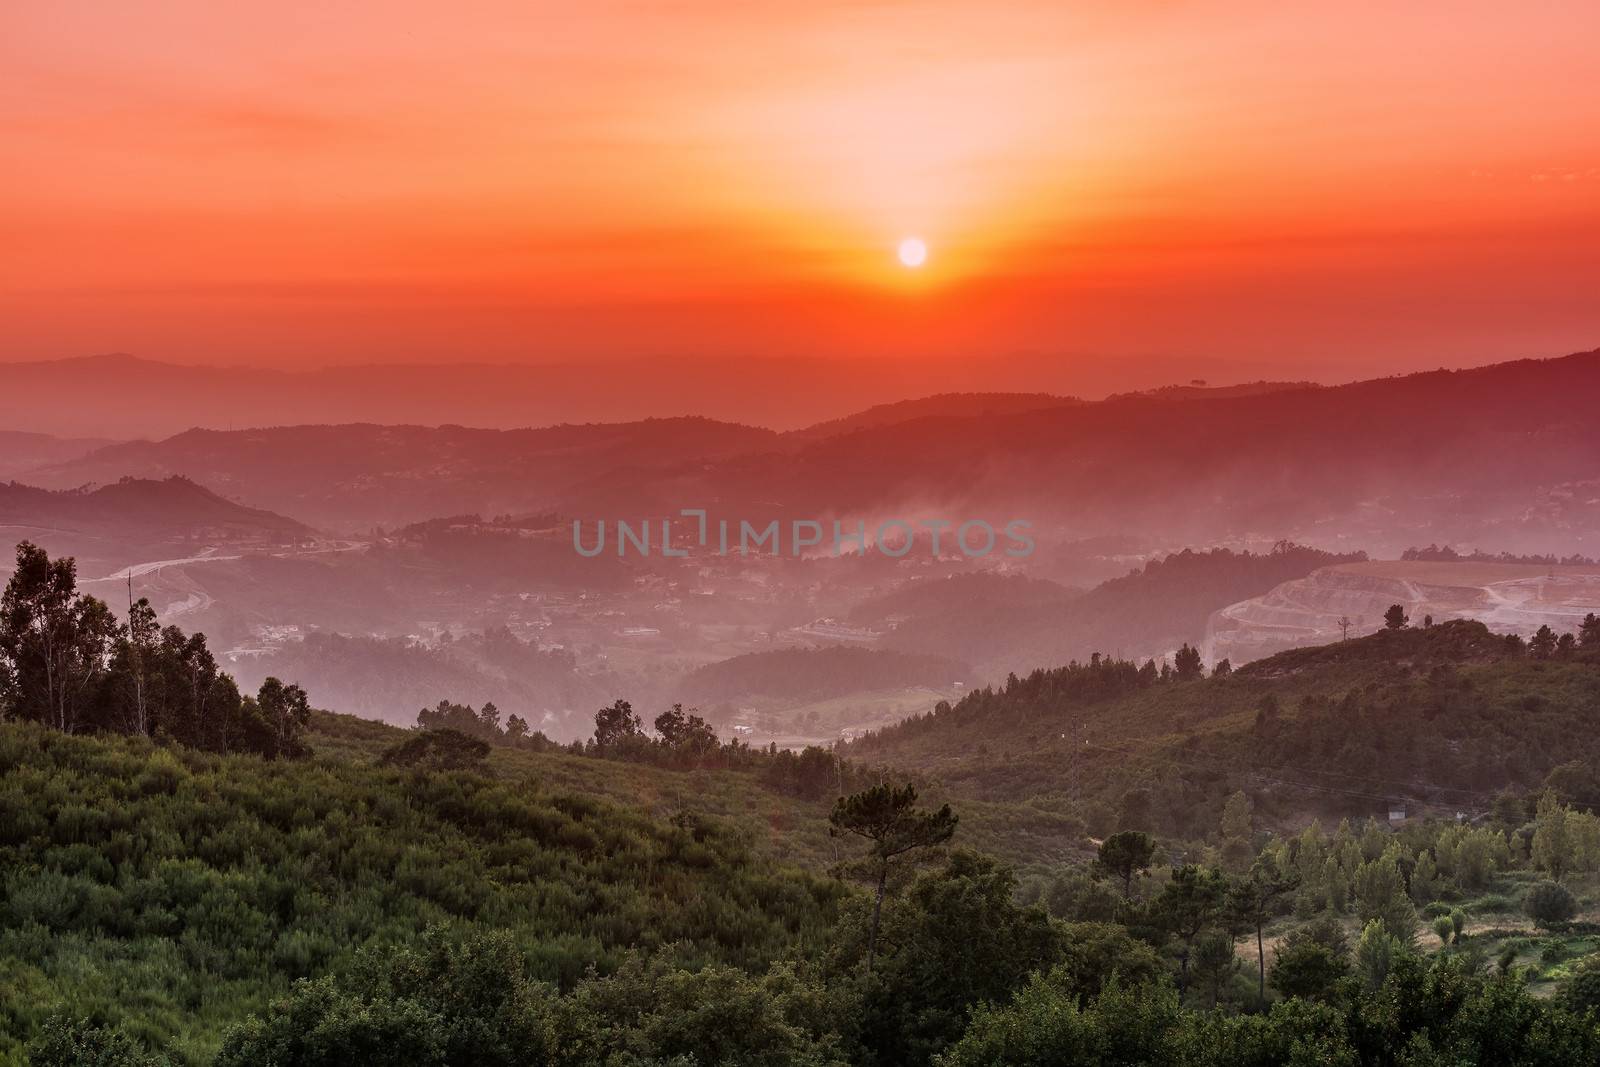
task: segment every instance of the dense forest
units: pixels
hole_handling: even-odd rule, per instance
[[[40,723],[66,733],[105,732],[155,737],[215,752],[252,752],[277,758],[304,755],[302,738],[311,707],[301,687],[268,677],[255,696],[242,695],[231,677],[220,671],[203,634],[186,635],[175,626],[161,628],[147,599],[130,603],[127,620],[119,623],[104,602],[78,592],[73,558],[50,559],[44,551],[25,541],[17,547],[15,571],[0,599],[0,712],[8,719]]]

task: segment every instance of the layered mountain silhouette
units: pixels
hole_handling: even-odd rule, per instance
[[[114,442],[104,438],[63,438],[46,434],[0,429],[0,480],[9,479],[38,468],[67,462]]]
[[[58,360],[0,363],[0,426],[67,436],[164,437],[189,428],[227,429],[276,425],[361,422],[510,428],[571,422],[634,421],[654,416],[685,413],[788,430],[922,394],[1034,389],[1092,397],[1199,377],[1238,382],[1262,375],[1265,367],[1238,361],[1150,356],[1137,359],[1034,354],[991,358],[871,359],[809,356],[781,357],[630,358],[523,363],[373,364],[297,370],[174,364],[118,353]]]
[[[1465,541],[1520,551],[1582,550],[1600,527],[1600,422],[1592,414],[1600,389],[1600,351],[1549,360],[1513,362],[1466,371],[1441,371],[1335,386],[1126,396],[1097,402],[1016,400],[932,398],[899,419],[877,412],[791,435],[698,417],[508,431],[362,425],[291,426],[249,431],[190,431],[164,440],[117,445],[30,474],[27,480],[56,487],[182,474],[226,494],[321,524],[352,528],[467,512],[493,514],[542,509],[590,519],[673,514],[681,507],[706,507],[736,519],[919,516],[1023,518],[1079,535],[1155,532],[1169,543],[1283,537],[1385,552],[1434,540]]]
[[[314,531],[301,522],[267,511],[230,501],[188,479],[175,477],[158,480],[126,478],[101,487],[54,491],[12,482],[0,486],[0,575],[9,572],[11,547],[22,540],[37,543],[54,555],[76,556],[80,578],[104,577],[132,564],[147,569],[160,565],[149,561],[178,562],[194,557],[225,558],[234,550],[276,548],[304,543],[315,537]]]
[[[238,431],[192,430],[158,442],[137,441],[104,448],[76,461],[35,472],[30,478],[54,487],[98,483],[129,475],[145,478],[188,476],[218,490],[327,525],[361,529],[466,513],[497,514],[560,507],[609,491],[632,512],[657,508],[673,494],[665,484],[631,502],[627,494],[681,469],[691,469],[776,445],[780,437],[772,431],[694,417],[508,431],[445,427],[357,425],[288,426]]]

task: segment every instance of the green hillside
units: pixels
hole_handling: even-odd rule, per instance
[[[34,726],[0,725],[0,867],[5,873],[0,958],[0,1034],[26,1035],[55,1010],[131,1021],[135,1035],[203,1063],[225,1028],[287,992],[293,979],[345,968],[364,947],[409,943],[433,924],[504,932],[521,947],[533,978],[571,986],[591,965],[613,970],[627,949],[675,944],[687,960],[757,967],[820,936],[846,893],[842,883],[779,864],[733,828],[687,810],[667,818],[606,798],[610,767],[595,760],[544,759],[527,769],[581,762],[594,773],[594,788],[576,788],[575,775],[422,774],[337,755],[339,747],[361,749],[363,731],[353,730],[311,762],[277,762],[156,746],[142,739],[68,737]]]
[[[1600,768],[1600,645],[1591,643],[1541,655],[1493,634],[1478,622],[1454,621],[1427,628],[1409,627],[1321,647],[1286,652],[1216,678],[1165,678],[1152,666],[1100,659],[1016,678],[1000,689],[979,691],[848,746],[847,758],[881,762],[934,777],[959,794],[1019,802],[1035,797],[1071,797],[1075,786],[1092,831],[1134,823],[1176,837],[1202,837],[1215,827],[1224,797],[1240,787],[1251,792],[1264,819],[1304,823],[1311,816],[1384,814],[1390,802],[1440,814],[1486,810],[1499,790],[1536,788],[1561,764]]]
[[[1035,816],[1071,838],[1072,813],[1038,802],[959,800],[955,818],[912,795],[884,822],[873,806],[900,805],[900,790],[860,791],[838,826],[902,835],[931,818],[944,830],[889,866],[880,934],[871,908],[875,863],[855,833],[827,836],[828,806],[773,781],[777,757],[750,757],[746,769],[657,767],[642,760],[675,758],[651,740],[557,752],[315,714],[305,739],[313,756],[286,761],[213,753],[136,738],[68,736],[31,723],[0,726],[0,1063],[39,1067],[197,1065],[240,1067],[749,1064],[808,1067],[1060,1062],[1150,1064],[1334,1062],[1389,1067],[1386,1050],[1405,1045],[1429,1062],[1566,1063],[1600,1056],[1600,1028],[1578,1014],[1600,994],[1594,873],[1600,863],[1600,819],[1541,800],[1528,847],[1515,822],[1472,830],[1437,824],[1252,840],[1249,807],[1230,813],[1217,865],[1170,868],[1148,851],[1122,875],[1103,849],[1098,864],[1034,861],[1027,881],[971,846],[1027,853],[1025,826]],[[417,740],[449,738],[467,768],[430,770],[392,765]],[[1249,911],[1250,894],[1281,884],[1287,892]],[[1511,911],[1552,900],[1536,927]],[[1251,923],[1276,947],[1257,965]],[[874,776],[859,766],[842,772],[848,789]]]
[[[202,636],[155,628],[142,601],[126,626],[72,588],[72,566],[26,550],[4,598],[0,673],[0,1064],[36,1067],[521,1067],[690,1067],[929,1067],[971,1063],[1342,1063],[1389,1067],[1402,1045],[1413,1063],[1568,1063],[1600,1060],[1600,912],[1600,745],[1591,726],[1600,697],[1600,620],[1585,623],[1582,642],[1545,633],[1525,647],[1468,622],[1406,630],[1281,656],[1209,679],[1188,647],[1171,670],[1096,657],[973,694],[838,753],[815,747],[793,754],[722,741],[692,708],[645,715],[621,699],[595,713],[593,741],[560,747],[497,709],[442,702],[418,714],[421,731],[312,711],[302,689],[269,678],[249,697],[216,668]],[[1421,813],[1481,802],[1473,816],[1270,834],[1319,812],[1384,809],[1403,799]]]

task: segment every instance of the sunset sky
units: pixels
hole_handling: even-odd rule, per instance
[[[1361,373],[1590,349],[1600,344],[1600,11],[1596,3],[1280,4],[687,0],[652,3],[188,2],[53,2],[0,7],[0,361],[120,351],[174,361],[299,366],[386,360],[549,360],[579,356],[704,354],[893,356],[1028,353],[1237,357]],[[927,263],[909,270],[895,252],[908,236],[926,241]]]

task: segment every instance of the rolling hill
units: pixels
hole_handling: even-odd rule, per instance
[[[309,526],[274,512],[230,501],[186,478],[174,476],[161,479],[124,478],[97,488],[50,490],[14,483],[0,484],[0,540],[3,544],[0,571],[8,569],[11,545],[29,539],[54,554],[77,557],[81,574],[88,577],[131,565],[149,566],[148,561],[194,557],[223,558],[230,549],[293,545],[316,536]]]
[[[113,443],[106,438],[62,438],[46,434],[0,429],[0,479],[11,479],[38,468],[66,462]]]
[[[1043,663],[1062,663],[1097,651],[1129,656],[1165,656],[1184,643],[1200,643],[1209,617],[1220,608],[1336,561],[1354,559],[1284,542],[1268,553],[1220,549],[1196,552],[1188,549],[1153,560],[1126,574],[1081,593],[1044,580],[990,573],[959,574],[945,579],[914,580],[885,595],[862,602],[851,614],[852,623],[888,629],[882,644],[889,648],[963,659],[974,664],[981,678],[1000,678],[1013,671],[1027,671]]]
[[[851,743],[846,755],[932,775],[959,793],[1020,802],[1032,797],[1070,797],[1076,789],[1095,830],[1137,824],[1178,836],[1199,836],[1215,825],[1224,796],[1247,787],[1268,823],[1293,825],[1312,816],[1381,815],[1391,804],[1447,816],[1486,809],[1500,789],[1537,789],[1555,767],[1577,760],[1593,775],[1600,765],[1600,645],[1538,659],[1476,621],[1456,620],[1280,653],[1219,677],[1183,682],[1123,661],[1101,660],[1033,673]]]
[[[13,482],[0,486],[0,523],[19,526],[59,527],[76,532],[155,532],[176,536],[199,528],[217,531],[216,536],[228,537],[291,538],[312,532],[305,524],[269,511],[232,502],[185,477],[173,475],[161,480],[126,477],[100,487],[71,490],[46,490]]]

